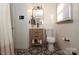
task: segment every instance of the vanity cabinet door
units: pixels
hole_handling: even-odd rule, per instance
[[[37,40],[39,44],[35,44],[38,45],[43,45],[43,38],[44,40],[43,35],[43,29],[30,29],[29,35],[30,34],[29,36],[30,40],[30,44],[32,47],[32,41]],[[39,41],[40,39],[41,43]]]

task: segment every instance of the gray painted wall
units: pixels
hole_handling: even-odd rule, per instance
[[[69,23],[61,24],[57,24],[56,28],[57,30],[56,29],[57,33],[56,32],[57,35],[57,42],[60,48],[64,50],[67,48],[76,48],[79,55],[79,4],[75,3],[77,4],[72,4],[72,15],[73,23]],[[70,40],[70,42],[66,42],[61,39],[64,37],[65,37]]]
[[[17,3],[19,4],[15,3],[17,4],[11,4],[11,14],[12,22],[13,32],[14,46],[16,48],[21,48],[19,49],[23,48],[24,48],[24,49],[28,47],[28,45],[27,42],[28,44],[27,37],[26,33],[27,35],[27,29],[26,31],[27,27],[27,19],[26,15],[27,17],[26,8],[26,4],[21,4]],[[21,20],[19,20],[19,16],[20,16],[23,15],[25,16],[25,19]]]

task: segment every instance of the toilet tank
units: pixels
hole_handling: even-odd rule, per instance
[[[47,37],[53,37],[54,36],[53,29],[46,29],[46,33]]]

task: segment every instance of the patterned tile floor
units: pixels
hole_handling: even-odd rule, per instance
[[[47,50],[49,49],[43,48],[41,48],[37,47],[39,48],[34,47],[32,48],[31,48],[27,50],[17,50],[15,51],[15,55],[64,55],[64,54],[61,50],[57,50],[53,51],[54,52]]]

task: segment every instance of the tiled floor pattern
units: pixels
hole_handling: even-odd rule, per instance
[[[64,55],[64,54],[61,50],[57,50],[53,51],[54,52],[47,50],[49,49],[43,48],[37,48],[33,47],[27,50],[21,50],[17,49],[15,52],[16,55]]]

